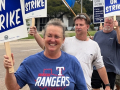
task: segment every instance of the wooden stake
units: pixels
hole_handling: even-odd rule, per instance
[[[9,59],[12,63],[12,67],[10,68],[9,69],[9,73],[14,73],[13,60],[12,62],[11,52],[10,46],[9,42],[5,42],[4,45],[5,45],[6,53],[6,54],[9,58]]]
[[[32,18],[32,26],[35,26],[35,18]]]
[[[113,20],[115,21],[116,20],[116,16],[117,15],[113,16]],[[116,28],[115,26],[114,28]]]
[[[74,12],[65,0],[64,1],[65,3],[74,15],[75,17],[76,15]]]
[[[100,27],[102,27],[102,23],[100,23]]]
[[[113,16],[114,22],[116,20],[116,16],[117,15]]]

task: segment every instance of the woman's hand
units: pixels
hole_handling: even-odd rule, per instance
[[[12,67],[13,64],[14,66],[14,58],[13,54],[11,54],[12,60],[11,62],[9,58],[7,55],[4,55],[4,65],[5,69],[8,69]]]

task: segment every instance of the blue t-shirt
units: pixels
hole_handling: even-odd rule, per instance
[[[105,33],[101,30],[97,32],[96,33],[94,37],[94,41],[96,41],[99,45],[101,50],[101,54],[103,57],[103,59],[107,72],[113,72],[119,74],[120,74],[120,60],[118,59],[118,55],[120,47],[120,44],[118,43],[116,31],[114,29],[113,31],[109,33]]]
[[[44,51],[41,52],[30,56],[23,61],[18,69],[15,74],[17,81],[17,82],[21,88],[27,84],[29,85],[30,89],[31,90],[87,90],[87,85],[86,85],[82,69],[81,70],[81,66],[77,59],[73,56],[66,53],[62,51],[62,52],[61,56],[57,59],[51,59],[47,58],[44,54]]]

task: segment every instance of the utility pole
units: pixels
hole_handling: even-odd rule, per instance
[[[82,0],[81,1],[81,14],[82,12]]]

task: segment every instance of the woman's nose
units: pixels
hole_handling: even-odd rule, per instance
[[[53,37],[52,36],[51,41],[55,41],[55,37]]]

